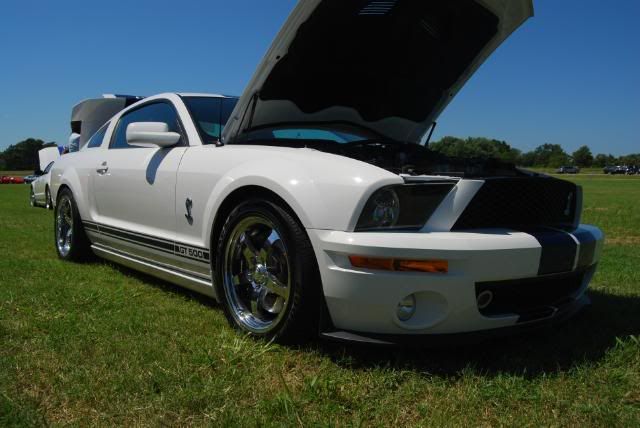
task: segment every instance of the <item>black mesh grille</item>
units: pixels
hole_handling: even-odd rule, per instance
[[[549,177],[525,177],[521,178],[488,178],[453,227],[453,230],[500,227],[527,227],[540,226],[563,227],[572,225],[576,214],[577,186],[569,182]]]
[[[490,303],[485,307],[478,310],[485,316],[499,316],[511,314],[521,315],[519,322],[529,321],[551,315],[554,309],[559,309],[573,300],[573,295],[581,289],[585,272],[579,272],[571,274],[511,281],[476,283],[476,297],[490,292],[491,298]]]

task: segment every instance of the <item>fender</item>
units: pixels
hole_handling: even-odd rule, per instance
[[[366,163],[309,149],[298,149],[279,147],[230,145],[221,148],[201,147],[192,147],[184,154],[178,175],[178,182],[176,200],[178,212],[184,212],[184,202],[188,197],[194,201],[193,209],[195,220],[191,227],[178,219],[178,239],[208,248],[212,228],[219,208],[231,193],[243,187],[258,186],[267,189],[281,197],[297,215],[305,228],[346,231],[354,227],[362,207],[370,195],[381,187],[392,184],[402,184],[404,180],[400,176]]]

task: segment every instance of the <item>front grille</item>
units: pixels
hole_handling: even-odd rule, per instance
[[[574,224],[578,195],[578,187],[573,183],[549,177],[519,177],[517,178],[488,178],[455,224],[452,230],[460,230],[482,228],[509,227],[513,228],[542,226],[565,227]]]
[[[486,282],[476,284],[476,297],[490,293],[490,303],[479,310],[481,314],[488,317],[515,314],[520,316],[519,323],[548,317],[567,304],[573,301],[575,293],[579,291],[583,283],[584,272],[575,272],[570,274],[510,281]]]

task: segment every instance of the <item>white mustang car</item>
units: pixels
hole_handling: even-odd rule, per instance
[[[570,182],[523,171],[497,161],[447,158],[430,151],[425,144],[437,116],[490,54],[534,12],[530,0],[392,1],[305,0],[298,3],[241,98],[191,94],[165,94],[147,98],[125,108],[106,123],[78,153],[69,154],[54,165],[51,188],[55,199],[55,243],[60,258],[78,261],[90,252],[219,299],[231,324],[243,332],[281,342],[296,342],[317,334],[336,339],[382,343],[415,342],[505,333],[567,318],[589,302],[585,292],[601,253],[603,234],[595,227],[580,224],[581,189]]]
[[[47,209],[53,209],[52,199],[50,191],[51,173],[52,168],[56,160],[60,157],[60,153],[57,147],[48,147],[38,152],[39,158],[39,175],[37,175],[35,179],[30,182],[30,205],[33,207],[41,206]]]

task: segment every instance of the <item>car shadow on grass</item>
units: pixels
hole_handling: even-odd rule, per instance
[[[431,375],[457,376],[467,368],[486,375],[509,374],[532,378],[547,374],[565,372],[580,364],[597,362],[603,359],[608,351],[617,345],[619,341],[640,333],[640,297],[615,295],[593,290],[588,292],[593,304],[573,318],[559,325],[546,327],[519,335],[492,339],[472,345],[453,347],[425,348],[393,348],[324,343],[313,344],[310,348],[325,354],[341,367],[361,369],[384,367],[413,371]]]
[[[95,263],[102,263],[106,264],[123,275],[134,278],[147,285],[155,288],[172,295],[196,301],[205,306],[221,309],[216,300],[211,297],[202,294],[174,284],[164,280],[130,268],[105,260],[96,260]]]

